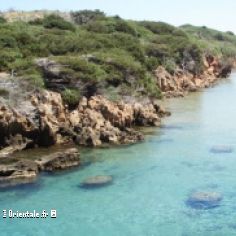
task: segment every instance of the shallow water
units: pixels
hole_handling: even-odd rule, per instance
[[[0,209],[12,209],[16,211],[36,210],[40,212],[44,210],[57,209],[57,219],[4,219],[0,218],[1,236],[7,235],[12,236],[28,235],[41,236],[45,235],[56,236],[64,235],[99,236],[193,236],[227,236],[236,235],[236,124],[236,74],[232,74],[231,79],[223,81],[217,86],[199,93],[192,94],[186,98],[174,99],[166,101],[166,105],[172,112],[172,116],[163,120],[163,129],[153,129],[153,133],[148,131],[145,142],[136,145],[106,149],[82,150],[82,156],[87,159],[85,167],[51,175],[41,175],[37,183],[21,188],[4,190],[0,191]],[[213,209],[201,210],[194,209],[186,204],[189,195],[195,191],[212,191],[223,194],[223,199],[219,206]],[[112,175],[114,179],[113,184],[102,188],[86,190],[79,187],[82,180],[92,175]],[[233,149],[233,153],[211,153],[211,148],[218,145],[222,146],[226,145]]]

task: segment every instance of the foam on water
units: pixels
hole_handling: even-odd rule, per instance
[[[145,142],[130,146],[105,149],[89,150],[83,150],[81,154],[84,160],[88,159],[83,168],[50,175],[41,175],[37,183],[28,187],[0,191],[0,209],[11,209],[20,211],[35,210],[39,211],[57,209],[57,219],[4,219],[0,218],[1,236],[18,236],[22,235],[35,236],[53,235],[110,236],[153,236],[197,236],[236,235],[236,152],[216,154],[209,151],[215,145],[227,145],[236,151],[236,107],[234,103],[236,99],[236,74],[232,74],[231,80],[223,81],[216,87],[191,95],[186,98],[167,100],[166,105],[174,114],[163,121],[164,128],[148,135]],[[186,202],[190,194],[196,191],[207,191],[218,192],[224,196],[218,207],[202,210],[191,208]],[[113,184],[101,188],[91,189],[83,189],[78,187],[81,182],[88,177],[96,175],[111,175],[113,179]]]

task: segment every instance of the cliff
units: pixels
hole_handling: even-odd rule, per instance
[[[159,127],[162,118],[171,114],[161,106],[161,98],[183,96],[188,93],[211,86],[220,79],[228,76],[235,61],[236,51],[236,37],[232,34],[216,32],[207,30],[202,33],[202,28],[191,30],[187,26],[179,28],[162,22],[152,22],[144,21],[140,22],[124,20],[117,16],[107,17],[102,11],[82,11],[64,14],[59,12],[44,12],[22,13],[12,12],[3,14],[0,20],[0,185],[6,181],[23,179],[29,181],[35,178],[39,171],[51,171],[80,165],[79,152],[75,149],[44,156],[35,160],[21,160],[12,158],[12,154],[23,149],[75,143],[79,145],[94,147],[109,145],[131,144],[143,140],[144,135],[135,128],[148,126]],[[208,36],[211,32],[210,44],[204,37]],[[201,30],[201,38],[195,33]],[[222,50],[223,45],[227,50]]]

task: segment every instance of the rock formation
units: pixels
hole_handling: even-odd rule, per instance
[[[204,68],[204,72],[199,75],[195,75],[189,72],[182,69],[177,69],[173,75],[167,72],[164,67],[160,66],[155,70],[155,74],[157,81],[158,86],[163,93],[164,97],[176,97],[183,96],[189,92],[193,92],[197,91],[202,88],[206,88],[212,85],[221,78],[227,78],[231,72],[231,67],[232,69],[231,63],[226,63],[225,65],[218,59],[210,55],[209,55],[203,60]]]
[[[21,183],[29,183],[35,180],[37,176],[38,172],[38,167],[36,163],[32,161],[28,160],[13,160],[15,159],[5,160],[1,159],[0,164],[0,187],[3,187],[11,185],[15,185]]]
[[[133,143],[143,139],[143,135],[132,128],[135,126],[160,126],[161,117],[165,115],[170,115],[160,105],[153,103],[146,104],[134,103],[126,104],[123,102],[112,102],[101,96],[94,96],[89,99],[83,97],[77,108],[70,112],[63,103],[60,93],[45,90],[32,94],[30,100],[31,102],[29,112],[8,106],[4,105],[0,106],[0,130],[1,134],[0,141],[0,146],[3,148],[11,145],[11,141],[15,136],[22,137],[21,145],[22,149],[28,146],[50,146],[56,144],[71,142],[73,140],[80,145],[93,146],[99,146],[105,143],[118,144]]]
[[[133,143],[143,139],[143,135],[131,128],[135,126],[160,126],[160,118],[158,111],[159,107],[155,107],[152,103],[144,106],[138,103],[130,104],[125,104],[122,102],[115,103],[108,100],[101,96],[94,96],[89,99],[83,98],[77,109],[70,114],[70,119],[71,125],[75,128],[74,130],[78,132],[76,140],[80,145],[87,145],[98,146],[104,143],[118,144]]]
[[[12,148],[3,150],[0,153],[3,156],[8,153],[28,147],[39,146],[49,146],[74,141],[80,145],[91,146],[100,146],[105,143],[114,144],[125,144],[137,142],[143,139],[143,135],[134,129],[135,126],[160,126],[161,117],[170,115],[158,102],[149,100],[141,103],[135,101],[129,102],[113,102],[100,95],[94,96],[87,98],[83,97],[77,107],[73,110],[69,110],[63,102],[59,93],[46,90],[33,92],[30,97],[14,106],[4,104],[0,105],[0,147],[4,148],[10,146]],[[166,97],[181,96],[188,92],[198,91],[198,89],[208,87],[220,78],[227,76],[231,69],[228,65],[224,66],[222,62],[211,56],[207,56],[204,62],[205,69],[203,74],[197,76],[179,69],[175,71],[174,75],[169,74],[163,67],[158,67],[155,72],[158,85],[161,90]],[[47,72],[53,74],[49,77],[57,80],[52,83],[56,84],[65,83],[63,78],[60,79],[60,69],[56,63],[45,59],[40,59],[36,62]],[[17,139],[18,145],[15,144]]]
[[[15,185],[25,183],[30,183],[36,180],[37,176],[40,171],[49,171],[49,172],[53,171],[66,169],[81,165],[80,164],[80,156],[76,148],[70,148],[61,152],[57,152],[47,155],[30,159],[31,160],[25,159],[21,159],[9,157],[4,157],[0,158],[0,187],[14,186]]]
[[[67,169],[72,167],[79,166],[80,164],[79,152],[78,151],[76,148],[70,148],[72,149],[68,149],[62,152],[58,152],[48,155],[43,156],[35,160],[36,165],[37,164],[40,171],[47,171],[51,172],[51,171]]]

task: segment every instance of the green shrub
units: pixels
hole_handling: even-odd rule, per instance
[[[30,26],[31,25],[35,25],[38,26],[39,25],[43,25],[43,21],[44,23],[43,19],[39,18],[29,21]]]
[[[86,30],[97,33],[110,33],[121,32],[133,35],[133,36],[137,36],[137,33],[135,29],[129,23],[125,21],[120,19],[109,18],[105,20],[96,21],[92,21],[86,24],[84,27]]]
[[[215,39],[220,41],[224,41],[225,39],[223,35],[224,34],[218,33],[215,35]]]
[[[175,27],[163,22],[154,22],[148,21],[144,21],[140,23],[141,25],[145,27],[152,32],[156,34],[170,34],[175,30],[177,29]]]
[[[150,43],[146,45],[145,50],[146,54],[151,57],[154,57],[161,58],[161,59],[169,55],[169,51],[168,47],[165,46],[167,45],[160,43],[162,44],[154,43]]]
[[[80,25],[85,24],[89,22],[98,20],[103,19],[105,18],[105,14],[99,10],[91,11],[93,10],[81,10],[83,11],[79,11],[71,12],[71,16],[75,23]]]
[[[15,38],[13,36],[9,35],[0,35],[0,48],[13,48],[17,47],[17,42]]]
[[[44,88],[44,80],[41,74],[37,73],[32,73],[34,74],[28,74],[24,75],[23,79],[27,80],[29,83],[31,85],[36,88]]]
[[[62,73],[69,74],[72,80],[78,80],[78,79],[84,82],[89,82],[94,83],[102,81],[106,79],[106,74],[104,70],[98,65],[92,62],[89,62],[86,58],[74,57],[59,57],[54,59],[61,64],[65,65],[65,69],[62,69]]]
[[[62,97],[65,103],[69,105],[69,107],[73,107],[77,105],[78,105],[79,102],[81,98],[80,91],[76,89],[65,89],[62,93]]]
[[[162,96],[162,94],[158,86],[157,85],[155,78],[151,75],[150,74],[146,74],[146,76],[145,76],[143,81],[144,87],[146,91],[146,95],[156,98],[161,98]]]
[[[6,23],[6,19],[4,17],[0,16],[0,24],[2,24]]]
[[[133,26],[126,21],[122,20],[117,20],[116,22],[115,29],[116,31],[125,33],[133,35],[133,36],[137,36],[137,32]]]
[[[145,63],[145,65],[148,71],[152,71],[156,69],[160,64],[161,66],[161,60],[159,58],[155,57],[147,57]]]
[[[135,60],[135,58],[131,56],[126,54],[124,50],[121,50],[115,49],[108,52],[98,53],[94,55],[99,59],[99,60],[103,62],[103,67],[106,72],[112,76],[113,73],[117,75],[123,75],[118,79],[128,82],[129,78],[132,76],[137,77],[137,80],[138,79],[144,76],[145,72],[145,70],[141,63]]]
[[[22,58],[22,54],[18,51],[17,51],[10,49],[3,49],[5,50],[0,50],[0,70],[9,70],[8,64],[12,63],[16,60]]]
[[[0,89],[0,97],[7,97],[9,95],[9,91],[5,89],[1,88]]]
[[[234,33],[231,31],[227,31],[226,34],[233,36],[234,36]]]
[[[75,31],[76,28],[75,27],[73,24],[65,20],[61,17],[56,15],[48,15],[50,16],[46,16],[43,21],[43,24],[45,28],[49,28],[49,29],[53,28],[57,28],[63,30]]]
[[[163,61],[165,62],[162,64],[165,68],[170,74],[174,74],[175,71],[177,66],[174,60],[172,59],[174,58],[167,58]]]
[[[28,69],[33,67],[34,66],[32,60],[28,59],[16,58],[14,61],[8,64],[8,68],[11,70],[13,70],[17,72],[20,71],[24,71]]]
[[[95,21],[93,22],[88,22],[90,23],[86,24],[85,29],[91,32],[100,33],[111,33],[115,31],[114,26],[105,21],[104,22],[102,21]]]

